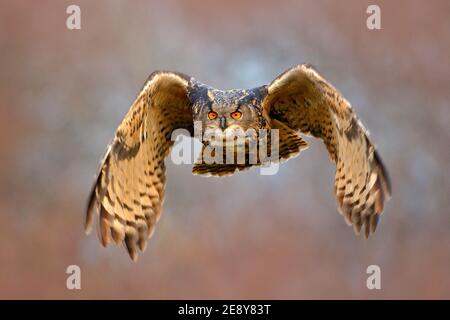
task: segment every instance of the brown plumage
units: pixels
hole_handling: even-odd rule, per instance
[[[171,137],[173,130],[181,128],[194,135],[194,121],[200,121],[204,129],[220,127],[225,134],[230,128],[255,129],[279,129],[279,159],[287,160],[308,146],[295,132],[310,134],[323,140],[332,159],[336,164],[335,191],[339,210],[348,224],[352,225],[358,234],[362,228],[366,237],[374,232],[386,201],[390,195],[390,183],[387,173],[375,148],[368,138],[368,134],[352,110],[348,101],[309,65],[298,65],[282,74],[270,84],[249,90],[237,90],[221,91],[207,86],[186,75],[164,71],[155,72],[149,78],[120,125],[101,163],[89,200],[85,228],[89,232],[97,215],[99,222],[99,234],[101,243],[105,246],[112,242],[125,245],[132,260],[137,260],[138,249],[143,251],[159,219],[164,198],[165,176],[164,160],[167,156],[173,143]],[[219,176],[250,168],[252,164],[247,161],[243,164],[207,164],[201,161],[193,166],[193,173]],[[238,110],[242,118],[234,119],[228,115]],[[218,119],[207,118],[210,112],[217,113]],[[206,147],[209,141],[202,141]]]
[[[300,65],[287,71],[271,83],[268,88],[268,94],[262,105],[267,117],[277,119],[292,128],[305,134],[310,134],[323,140],[328,150],[330,157],[336,164],[335,191],[339,210],[349,225],[353,225],[357,235],[362,228],[366,237],[375,231],[380,215],[383,211],[384,203],[390,196],[391,190],[388,174],[374,146],[370,141],[367,132],[352,110],[350,103],[330,84],[309,65]]]
[[[86,231],[89,232],[93,223],[95,212],[99,212],[100,234],[101,243],[105,246],[112,240],[119,244],[124,242],[133,261],[137,259],[138,249],[144,250],[148,238],[152,235],[156,223],[159,219],[164,198],[165,174],[164,158],[168,155],[172,143],[171,134],[175,128],[192,129],[192,121],[191,105],[187,97],[187,89],[188,78],[182,75],[160,72],[152,74],[117,130],[115,137],[110,145],[102,162],[90,198],[87,212]]]

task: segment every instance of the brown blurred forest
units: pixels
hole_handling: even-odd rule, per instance
[[[446,1],[246,1],[2,1],[0,5],[0,153],[0,298],[56,298],[69,299],[92,298],[288,298],[450,298],[450,58],[450,3]],[[334,169],[321,142],[308,137],[310,149],[282,166],[276,176],[262,176],[255,170],[220,179],[191,176],[191,166],[176,166],[168,161],[168,182],[163,214],[148,248],[136,264],[130,261],[123,247],[102,248],[94,235],[84,236],[83,227],[86,200],[97,164],[120,121],[150,72],[159,68],[187,73],[217,88],[253,87],[269,82],[285,69],[302,62],[311,63],[346,96],[369,130],[390,172],[394,196],[388,203],[375,236],[368,240],[356,236],[337,212],[333,192]],[[366,268],[373,263],[381,267],[383,289],[371,291],[366,288]],[[73,264],[81,266],[82,290],[66,290],[66,266]],[[382,30],[371,31],[366,28],[367,5],[378,4],[381,8]],[[66,29],[67,5],[78,4],[81,8],[81,30]]]

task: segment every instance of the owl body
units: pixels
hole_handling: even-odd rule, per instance
[[[86,218],[86,232],[90,231],[96,216],[99,220],[99,234],[101,242],[105,247],[112,241],[125,244],[130,257],[135,261],[139,250],[143,251],[160,216],[165,184],[165,160],[173,143],[171,139],[174,129],[184,129],[194,135],[194,128],[200,127],[203,147],[200,159],[193,165],[193,173],[212,176],[230,175],[268,161],[288,160],[307,148],[307,144],[298,133],[311,135],[323,141],[336,168],[334,187],[338,209],[347,223],[352,226],[357,234],[362,230],[366,237],[375,232],[385,202],[390,196],[391,189],[388,174],[375,147],[348,101],[310,65],[298,65],[284,72],[268,85],[246,90],[217,90],[183,74],[165,71],[154,72],[149,78],[117,130],[116,134],[99,167],[89,200]],[[239,156],[243,151],[245,156],[243,162]]]

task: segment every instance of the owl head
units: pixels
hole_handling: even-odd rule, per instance
[[[219,141],[226,145],[240,143],[237,141],[245,141],[236,137],[256,138],[260,128],[265,128],[265,121],[262,115],[261,103],[265,93],[265,87],[261,87],[249,90],[228,90],[224,91],[206,87],[201,91],[201,98],[195,99],[196,103],[193,109],[193,117],[194,123],[201,123],[203,135],[203,142],[207,144],[213,144]]]

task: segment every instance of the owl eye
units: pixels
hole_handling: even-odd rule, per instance
[[[217,112],[211,111],[208,113],[208,118],[211,120],[213,120],[217,118],[218,116]]]
[[[240,119],[242,116],[242,112],[238,111],[234,111],[236,112],[232,112],[231,115],[232,118],[238,120],[236,119]]]

